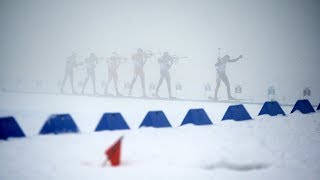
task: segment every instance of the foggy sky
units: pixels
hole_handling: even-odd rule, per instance
[[[231,84],[232,92],[236,84],[243,86],[244,93],[243,97],[258,100],[265,100],[267,87],[271,85],[276,87],[278,99],[295,100],[301,97],[303,87],[312,87],[312,103],[317,104],[320,99],[319,69],[320,65],[319,53],[320,49],[320,2],[316,0],[243,0],[239,1],[221,0],[163,0],[159,1],[143,0],[58,0],[54,1],[44,0],[0,0],[0,76],[1,87],[14,87],[19,80],[28,85],[37,80],[43,83],[44,89],[58,92],[57,82],[62,81],[64,74],[65,59],[73,52],[77,52],[81,62],[91,51],[102,57],[109,57],[114,50],[123,56],[130,57],[139,47],[156,51],[167,51],[182,56],[189,56],[188,61],[173,66],[172,73],[173,84],[179,80],[184,86],[185,97],[197,99],[203,98],[203,84],[208,82],[212,84],[214,89],[216,75],[214,67],[218,54],[218,48],[222,48],[222,55],[228,54],[232,57],[236,57],[241,54],[245,54],[245,58],[235,63],[227,64],[227,74]],[[154,57],[145,67],[147,85],[151,82],[157,83],[160,75],[157,61]],[[120,83],[130,82],[133,74],[132,64],[128,63],[119,68]],[[101,63],[97,69],[97,84],[107,78],[107,67],[105,63]],[[226,97],[225,87],[222,83],[218,96]],[[139,78],[136,83],[134,93],[139,94],[140,83]],[[166,96],[166,88],[164,83],[160,95]],[[82,77],[77,77],[78,82]]]

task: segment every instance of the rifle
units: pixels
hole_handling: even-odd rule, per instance
[[[119,63],[123,63],[127,62],[127,58],[118,56],[112,56],[107,58],[107,62],[110,62],[111,60],[115,60]]]
[[[86,60],[78,62],[78,66],[85,66],[89,63],[90,65],[91,62],[87,60],[87,58],[84,59]],[[98,57],[100,58],[96,57],[93,61],[95,63],[99,63],[99,61],[102,61],[106,58],[102,57]]]
[[[187,61],[186,59],[189,58],[187,56],[183,56],[171,55],[172,59],[173,59],[173,63],[180,63],[178,62],[182,60]]]
[[[101,57],[97,58],[99,57],[97,57],[95,60],[96,63],[98,63],[102,61],[102,62],[107,58]]]
[[[145,57],[145,58],[149,58],[156,55],[161,55],[161,53],[159,52],[155,53],[150,50],[144,50],[143,53]]]

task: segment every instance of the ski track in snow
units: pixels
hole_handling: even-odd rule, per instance
[[[42,95],[0,94],[0,116],[14,115],[27,136],[26,138],[14,139],[7,141],[0,141],[0,179],[60,179],[145,179],[277,179],[317,179],[320,175],[320,112],[304,115],[298,113],[290,114],[291,107],[282,107],[287,115],[274,117],[264,116],[257,116],[262,106],[258,105],[244,105],[254,120],[240,122],[221,120],[229,104],[197,102],[180,102],[149,100],[102,99],[93,97],[70,97],[58,95]],[[37,135],[44,122],[50,114],[69,112],[81,130],[81,134],[46,135],[42,136]],[[101,117],[104,112],[121,112],[132,130],[93,132]],[[109,146],[121,135],[124,135],[122,157],[123,164],[119,167],[115,168],[109,166],[101,167],[101,163],[104,159],[104,150]],[[138,128],[146,113],[151,110],[163,110],[173,127],[160,129],[152,128]],[[208,126],[197,126],[191,125],[179,126],[187,112],[191,108],[204,108],[214,125]]]

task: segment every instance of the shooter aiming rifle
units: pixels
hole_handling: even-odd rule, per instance
[[[115,67],[116,65],[115,69],[119,69],[118,68],[122,63],[126,63],[127,62],[127,58],[118,56],[119,55],[115,55],[107,58],[107,63],[113,63],[115,62],[116,64]]]

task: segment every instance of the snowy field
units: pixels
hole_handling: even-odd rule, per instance
[[[288,116],[282,117],[257,116],[262,105],[244,105],[254,120],[241,122],[229,121],[221,121],[222,117],[230,104],[222,103],[189,102],[150,100],[118,99],[56,95],[8,94],[2,93],[0,97],[0,116],[13,115],[16,119],[28,137],[6,141],[0,141],[0,180],[33,180],[54,179],[58,180],[87,179],[97,180],[101,179],[133,179],[146,180],[181,179],[185,180],[240,179],[246,180],[251,179],[292,179],[317,180],[320,176],[320,112],[305,115],[298,113],[290,114],[292,107],[287,106],[282,108]],[[45,121],[51,113],[70,113],[81,130],[81,134],[48,135],[42,136],[37,135]],[[93,132],[104,112],[121,112],[131,129],[132,130]],[[101,163],[105,159],[104,152],[120,135],[124,135],[122,151],[122,165],[116,168],[108,166],[101,168]],[[151,110],[163,110],[173,127],[160,129],[150,128],[138,128],[146,113]],[[206,126],[200,126],[188,125],[179,127],[189,108],[204,108],[214,125]]]

